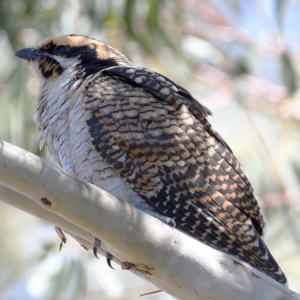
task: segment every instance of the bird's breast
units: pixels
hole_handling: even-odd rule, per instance
[[[90,111],[83,108],[82,104],[82,100],[84,96],[84,92],[78,92],[78,87],[72,91],[69,86],[64,86],[60,85],[51,91],[47,90],[41,91],[40,100],[36,108],[36,114],[42,143],[45,144],[47,156],[53,161],[65,170],[73,174],[79,178],[87,181],[132,204],[145,203],[119,176],[103,159],[93,144],[93,140],[86,122],[92,117]]]

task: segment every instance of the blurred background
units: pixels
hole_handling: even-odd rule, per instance
[[[213,111],[214,115],[210,120],[214,128],[223,136],[241,163],[257,194],[268,224],[266,242],[288,278],[292,289],[300,293],[300,106],[299,80],[300,60],[300,2],[296,0],[228,0],[224,1],[168,0],[92,0],[88,1],[70,0],[63,1],[53,0],[0,0],[0,138],[44,157],[44,152],[38,149],[36,124],[31,120],[38,93],[38,83],[31,75],[24,62],[14,57],[14,52],[21,48],[35,46],[46,37],[63,34],[77,33],[103,40],[127,55],[134,64],[148,67],[167,76],[190,91],[199,101]],[[140,294],[154,291],[158,288],[127,272],[108,268],[104,258],[96,260],[90,251],[86,251],[70,238],[62,251],[58,252],[60,242],[51,225],[0,202],[0,299],[138,299]],[[173,298],[162,292],[142,299],[168,300]]]

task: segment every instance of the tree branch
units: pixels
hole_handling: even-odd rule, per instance
[[[76,179],[61,169],[56,168],[47,161],[17,147],[1,141],[0,146],[0,184],[7,187],[0,187],[1,199],[10,204],[55,224],[77,236],[79,241],[89,247],[94,236],[99,237],[107,250],[120,261],[146,265],[151,275],[139,274],[163,290],[179,299],[231,299],[300,299],[300,296],[262,273],[233,257],[215,250],[205,245],[152,217],[136,209],[127,203],[86,182]]]

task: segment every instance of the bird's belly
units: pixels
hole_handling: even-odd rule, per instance
[[[77,124],[74,137],[73,139],[71,134],[67,134],[64,140],[63,147],[57,147],[56,151],[52,151],[53,156],[52,158],[66,171],[73,174],[78,178],[89,182],[115,196],[143,210],[148,210],[151,208],[139,196],[133,189],[128,186],[126,182],[122,180],[119,176],[102,158],[95,148],[88,132],[84,129],[80,129],[80,124]],[[61,144],[62,137],[59,138]]]

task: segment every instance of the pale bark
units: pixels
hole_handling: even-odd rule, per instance
[[[240,299],[269,299],[300,299],[300,296],[274,280],[233,257],[210,248],[122,201],[88,183],[74,178],[64,171],[55,167],[45,160],[17,147],[1,141],[0,148],[0,185],[0,200],[50,222],[64,229],[77,239],[83,245],[90,248],[95,235],[101,239],[103,248],[113,254],[117,263],[126,261],[138,265],[146,265],[152,275],[142,274],[135,270],[130,270],[150,281],[163,290],[179,299]]]

